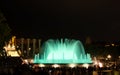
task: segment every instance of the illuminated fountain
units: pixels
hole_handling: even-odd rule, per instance
[[[91,54],[86,53],[88,54],[86,54],[83,46],[81,42],[82,41],[71,39],[73,40],[66,39],[62,40],[64,39],[58,40],[58,39],[56,40],[50,39],[44,43],[42,47],[42,51],[38,54],[35,55],[34,59],[34,63],[47,64],[73,64],[71,63],[77,64],[92,63],[92,61],[90,55]]]

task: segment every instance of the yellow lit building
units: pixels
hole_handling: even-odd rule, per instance
[[[4,49],[6,50],[7,56],[16,57],[20,57],[20,52],[16,50],[15,43],[15,41],[16,37],[14,36],[13,35],[12,39],[10,39],[9,43],[5,45]]]

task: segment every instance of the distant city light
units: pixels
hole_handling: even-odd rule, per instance
[[[113,46],[115,46],[115,44],[110,44]]]
[[[120,59],[120,56],[117,57]]]
[[[82,66],[86,68],[90,67],[89,66],[89,64],[83,64]]]
[[[98,64],[99,64],[99,67],[103,67],[103,65],[100,61]]]
[[[39,64],[39,67],[45,67],[45,65],[43,64]]]
[[[77,64],[69,64],[69,67],[74,68],[76,65]]]
[[[28,60],[25,59],[25,61],[24,59],[22,64],[28,64]]]
[[[105,45],[105,47],[109,47],[111,45]]]
[[[52,67],[56,68],[61,66],[57,64],[53,64],[55,65],[52,65]]]
[[[110,59],[111,57],[110,53],[109,55],[106,57]]]

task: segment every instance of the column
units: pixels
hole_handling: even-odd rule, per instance
[[[41,39],[39,39],[38,42],[38,54],[41,49]]]
[[[33,57],[35,55],[36,49],[36,39],[33,39]]]
[[[27,57],[29,57],[30,45],[30,39],[28,37],[27,42]]]
[[[23,57],[24,54],[24,50],[23,52],[24,48],[24,38],[21,38],[21,54]]]

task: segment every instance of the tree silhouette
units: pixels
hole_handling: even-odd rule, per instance
[[[0,12],[0,55],[3,50],[3,48],[5,44],[5,42],[9,41],[9,40],[11,37],[11,30],[7,23],[6,19],[1,11]]]

